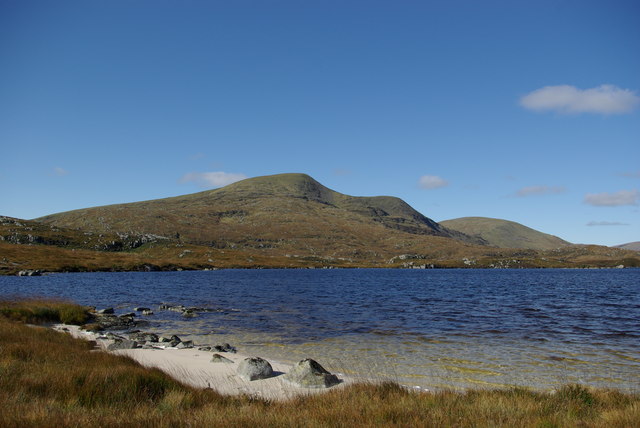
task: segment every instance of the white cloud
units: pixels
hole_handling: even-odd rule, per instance
[[[520,197],[525,197],[534,195],[557,194],[564,193],[566,188],[559,186],[552,186],[540,185],[538,186],[530,186],[524,187],[518,190],[514,195]]]
[[[545,111],[549,110],[564,113],[576,113],[620,114],[631,112],[640,102],[640,97],[628,89],[622,89],[612,85],[602,85],[598,87],[587,89],[581,89],[568,85],[560,85],[558,86],[547,86],[536,90],[522,97],[519,102],[525,108],[536,111]]]
[[[624,190],[613,193],[586,194],[584,198],[584,203],[595,206],[614,206],[637,205],[640,198],[640,191],[633,189],[635,190]]]
[[[53,175],[61,177],[64,176],[68,175],[69,173],[68,171],[60,167],[55,167],[53,170]]]
[[[215,172],[202,172],[204,173],[193,172],[185,174],[179,181],[181,183],[194,182],[199,186],[205,188],[213,188],[222,187],[235,182],[249,178],[245,175],[240,173],[228,173],[220,171]]]
[[[619,222],[601,221],[591,221],[586,225],[589,226],[627,226],[630,224],[626,223]]]
[[[438,176],[429,175],[425,175],[419,178],[419,187],[425,189],[434,189],[448,186],[449,185],[448,181]]]

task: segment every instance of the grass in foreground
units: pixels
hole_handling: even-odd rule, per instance
[[[7,306],[29,309],[35,313],[44,301],[17,303],[0,302],[0,370],[0,427],[87,426],[117,427],[242,426],[294,426],[317,427],[334,426],[469,427],[640,427],[640,395],[602,389],[595,390],[573,385],[563,387],[554,394],[533,392],[521,389],[486,391],[423,393],[410,392],[393,383],[359,385],[314,396],[303,397],[287,402],[269,402],[247,397],[224,397],[210,390],[199,390],[182,384],[158,370],[144,368],[130,359],[101,352],[92,352],[92,344],[49,329],[30,327],[13,320],[15,312],[7,312]],[[49,302],[52,306],[69,304],[62,302]]]

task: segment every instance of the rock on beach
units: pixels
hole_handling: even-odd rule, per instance
[[[307,358],[294,365],[289,372],[282,377],[282,379],[296,386],[306,388],[327,388],[340,383],[338,377],[330,373],[314,360]]]
[[[237,373],[240,378],[247,381],[251,381],[269,378],[274,375],[271,364],[267,361],[259,357],[249,357],[241,361],[237,369]]]

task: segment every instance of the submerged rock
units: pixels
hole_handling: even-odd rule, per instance
[[[304,359],[296,364],[289,372],[282,377],[282,379],[298,387],[309,388],[327,388],[340,383],[340,380],[334,375],[329,372],[313,359]]]
[[[241,361],[237,369],[237,373],[240,378],[247,381],[250,381],[269,378],[274,375],[272,367],[269,362],[259,357],[250,357]]]
[[[214,363],[220,363],[231,364],[235,363],[231,360],[221,355],[216,353],[217,354],[213,354],[212,357],[211,362]]]

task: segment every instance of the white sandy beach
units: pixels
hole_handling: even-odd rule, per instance
[[[212,363],[211,359],[214,352],[206,351],[200,351],[195,348],[184,349],[166,348],[164,349],[131,349],[112,351],[107,351],[119,355],[125,355],[132,358],[147,367],[157,367],[176,379],[195,387],[210,388],[222,394],[229,395],[245,394],[272,400],[285,400],[298,396],[324,392],[353,383],[353,379],[348,378],[338,373],[334,373],[341,379],[341,383],[330,388],[302,388],[289,384],[283,380],[281,375],[288,372],[293,366],[275,361],[269,361],[276,376],[266,379],[247,381],[239,377],[236,373],[236,369],[240,361],[250,356],[237,353],[219,353],[234,363]],[[104,350],[109,342],[105,340],[99,340],[97,334],[85,331],[76,326],[57,324],[53,328],[60,331],[66,331],[76,337],[88,340],[95,340]]]

